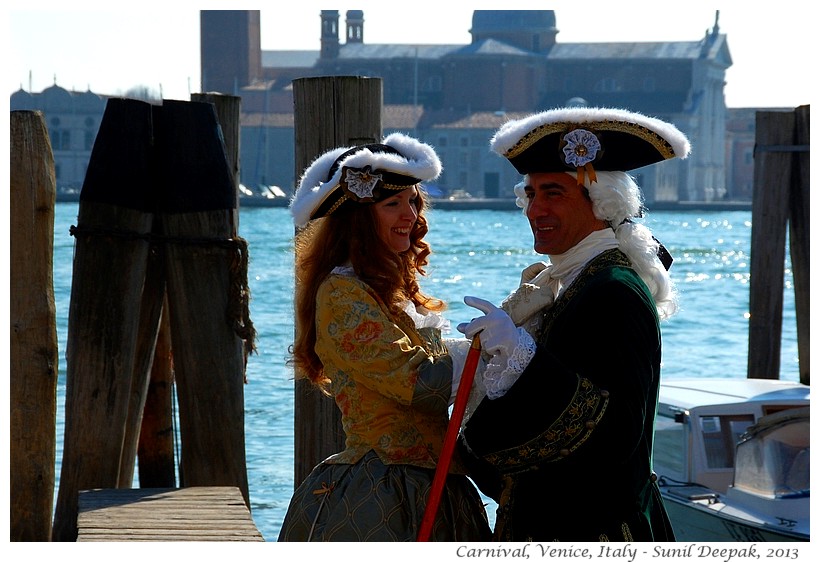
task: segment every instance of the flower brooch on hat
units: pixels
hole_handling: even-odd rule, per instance
[[[308,166],[291,201],[290,210],[297,227],[303,227],[311,220],[331,215],[353,204],[366,204],[381,201],[407,188],[439,177],[442,168],[440,161],[432,147],[404,134],[394,133],[384,138],[383,142],[353,147],[340,147],[324,153]]]
[[[520,174],[577,171],[580,185],[587,175],[592,183],[596,180],[595,171],[627,171],[676,157],[685,158],[689,155],[690,145],[685,135],[673,125],[662,120],[622,109],[580,108],[554,109],[505,123],[496,133],[490,143],[492,149],[509,160]]]
[[[585,170],[588,174],[591,182],[598,181],[592,164],[601,149],[601,145],[597,137],[590,131],[583,129],[575,129],[565,135],[562,140],[564,157],[567,164],[575,166],[578,173],[578,183],[584,186],[584,180]]]

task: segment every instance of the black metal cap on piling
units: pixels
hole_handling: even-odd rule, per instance
[[[121,98],[109,98],[92,151],[80,196],[80,201],[107,203],[144,212],[152,212],[151,186],[155,183],[153,155],[153,128],[152,105],[144,101]]]
[[[210,103],[165,100],[162,106],[155,108],[154,135],[158,180],[160,187],[156,194],[157,210],[161,212],[193,212],[232,209],[236,208],[235,185],[228,162],[221,130],[214,105]]]
[[[80,197],[81,201],[107,203],[144,212],[196,212],[236,208],[236,190],[215,108],[212,103],[164,100],[162,105],[153,105],[143,101],[123,98],[110,98],[108,102],[94,145]]]

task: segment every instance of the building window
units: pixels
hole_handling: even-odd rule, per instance
[[[497,172],[485,172],[484,177],[484,196],[490,198],[494,198],[499,196],[500,188],[500,174]]]
[[[95,131],[91,130],[86,130],[84,134],[84,151],[88,151],[92,150],[95,137]]]
[[[617,82],[614,78],[602,78],[596,83],[594,88],[596,92],[616,92],[619,90]]]
[[[422,91],[431,92],[440,92],[442,89],[442,81],[441,76],[435,75],[427,77],[422,86]]]
[[[62,129],[52,129],[50,132],[50,139],[52,147],[52,150],[68,150],[71,148],[70,143],[70,131]]]
[[[440,136],[438,140],[437,145],[440,147],[446,147],[448,143],[447,142],[447,136]]]

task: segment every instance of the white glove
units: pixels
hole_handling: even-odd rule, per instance
[[[487,395],[491,400],[504,395],[526,368],[536,353],[536,343],[530,334],[523,328],[517,328],[510,317],[501,309],[489,302],[480,298],[467,296],[463,299],[466,304],[485,312],[485,316],[474,319],[468,323],[459,324],[457,329],[470,339],[480,332],[482,348],[494,356],[488,360],[487,368],[482,376]]]
[[[548,264],[544,262],[536,262],[527,267],[522,271],[520,284],[533,283],[533,279],[535,279],[537,275],[547,268]]]
[[[492,355],[503,353],[509,356],[516,347],[518,340],[517,328],[508,314],[488,301],[477,297],[465,296],[464,303],[480,310],[486,315],[473,319],[471,322],[459,324],[457,328],[470,340],[481,331],[481,345],[483,350]]]

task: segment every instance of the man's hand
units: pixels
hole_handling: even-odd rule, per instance
[[[458,331],[464,333],[467,338],[471,339],[481,331],[482,348],[492,355],[504,354],[510,355],[518,343],[518,335],[517,328],[508,314],[488,301],[477,297],[465,296],[464,303],[485,313],[485,315],[474,319],[468,323],[462,323],[457,326]]]
[[[521,279],[520,284],[528,283],[532,283],[538,274],[545,270],[549,266],[544,262],[537,262],[530,265],[523,270],[521,274]]]

